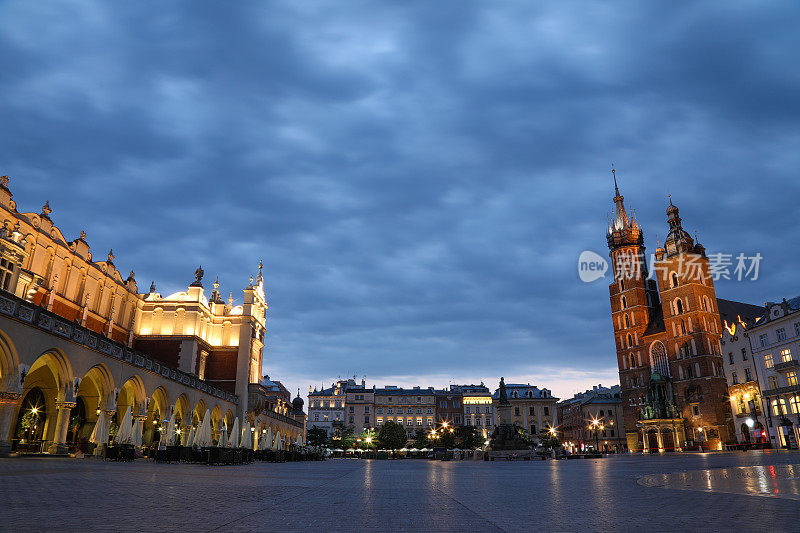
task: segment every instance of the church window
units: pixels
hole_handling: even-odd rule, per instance
[[[627,308],[627,302],[625,297],[623,296],[621,299],[622,308]]]
[[[677,299],[675,304],[676,308],[676,314],[682,314],[684,311],[684,309],[682,301],[679,299]]]
[[[671,288],[677,287],[678,285],[678,277],[676,273],[674,271],[671,275]]]
[[[625,315],[625,327],[628,328],[630,327],[630,321],[628,315]]]
[[[635,359],[633,354],[630,354],[630,367],[632,368],[636,366],[635,363]]]
[[[631,334],[628,334],[627,337],[627,344],[629,348],[633,346],[632,338]]]
[[[686,325],[684,320],[681,320],[681,333],[682,335],[686,335]]]

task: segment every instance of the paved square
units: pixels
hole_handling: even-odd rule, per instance
[[[478,461],[440,462],[422,460],[378,461],[343,459],[315,462],[213,467],[199,465],[136,463],[105,463],[92,459],[0,459],[0,530],[5,531],[398,531],[402,530],[437,531],[651,531],[749,529],[796,532],[800,527],[800,453],[772,451],[658,456],[621,456],[595,460],[495,463]]]

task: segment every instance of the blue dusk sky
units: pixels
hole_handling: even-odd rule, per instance
[[[800,153],[800,6],[795,2],[348,1],[320,2],[33,2],[25,0],[0,2],[0,173],[8,175],[20,211],[37,211],[49,199],[55,222],[71,240],[84,228],[96,258],[113,248],[121,272],[133,269],[143,293],[153,279],[163,294],[184,289],[202,263],[208,292],[215,275],[237,299],[262,258],[270,308],[263,371],[294,389],[354,375],[376,384],[447,386],[449,382],[531,382],[564,397],[596,384],[618,383],[606,280],[582,284],[575,264],[583,249],[606,255],[605,232],[613,194],[610,167],[613,161],[627,207],[635,209],[650,252],[666,233],[667,194],[671,194],[690,233],[697,233],[709,252],[763,254],[758,280],[717,282],[718,297],[757,303],[798,295],[797,212]]]

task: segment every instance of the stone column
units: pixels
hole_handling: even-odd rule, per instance
[[[22,393],[10,392],[0,392],[0,456],[6,455],[10,452],[11,446],[13,422],[14,413],[22,397]]]
[[[657,439],[658,447],[659,451],[664,451],[663,438],[662,434],[661,427],[657,427]]]
[[[675,451],[682,451],[682,447],[680,439],[679,440],[679,435],[677,426],[673,426],[673,437],[674,441]]]
[[[646,453],[645,454],[649,453],[649,444],[647,432],[647,427],[643,426],[642,430],[643,440],[643,453]]]
[[[51,454],[66,454],[68,450],[66,443],[66,438],[71,410],[76,406],[76,402],[57,401],[56,406],[58,412],[53,442],[48,451]]]

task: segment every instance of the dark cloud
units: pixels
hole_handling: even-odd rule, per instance
[[[271,306],[265,371],[300,386],[353,373],[388,382],[442,385],[444,380],[496,380],[500,374],[540,383],[566,395],[599,380],[616,379],[606,285],[578,282],[576,258],[584,248],[604,253],[604,228],[610,204],[609,162],[615,161],[628,206],[636,208],[650,251],[666,232],[665,195],[671,192],[687,225],[711,251],[763,253],[763,267],[758,282],[719,282],[719,296],[758,302],[796,294],[793,214],[800,187],[794,178],[800,157],[796,23],[800,10],[796,4],[589,2],[530,3],[436,2],[236,3],[185,2],[181,5],[5,2],[0,9],[0,160],[22,210],[34,210],[50,198],[56,222],[69,237],[86,228],[96,254],[114,247],[120,268],[134,267],[140,280],[155,279],[165,291],[185,286],[198,262],[236,294],[263,257]]]

